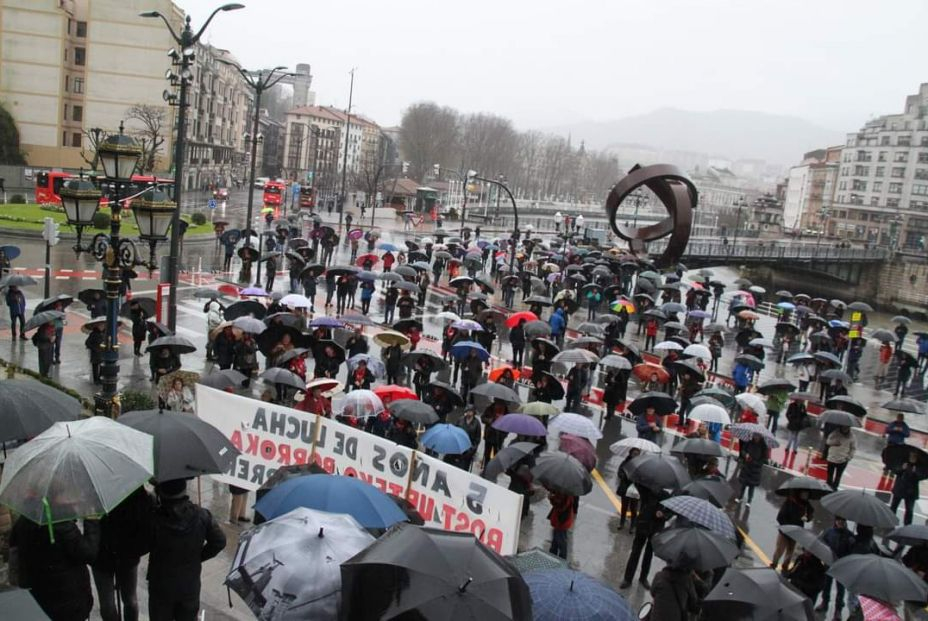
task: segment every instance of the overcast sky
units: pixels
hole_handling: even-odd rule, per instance
[[[693,110],[740,109],[799,116],[840,132],[855,130],[871,116],[901,111],[905,98],[928,76],[924,69],[924,25],[928,19],[928,1],[898,0],[883,3],[872,0],[589,0],[430,0],[242,0],[246,9],[218,15],[208,29],[208,42],[231,50],[247,69],[309,62],[318,104],[346,106],[350,68],[357,67],[353,108],[385,126],[398,123],[406,105],[427,99],[468,112],[491,111],[511,118],[520,129],[542,128],[578,120],[610,120],[667,106]],[[220,0],[176,0],[198,27]]]

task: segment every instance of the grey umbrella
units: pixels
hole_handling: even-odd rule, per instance
[[[833,425],[851,427],[862,427],[861,422],[857,417],[849,412],[838,410],[826,410],[819,416],[818,421],[819,426],[822,427],[829,424]]]
[[[233,369],[227,369],[223,370],[215,371],[206,375],[201,376],[198,381],[199,384],[221,390],[230,388],[237,389],[241,388],[243,383],[247,378],[245,375]]]
[[[526,338],[531,339],[537,337],[543,337],[551,335],[551,329],[549,324],[540,320],[526,322],[523,326],[523,330]]]
[[[770,568],[762,567],[745,569],[728,568],[717,584],[704,598],[704,609],[710,617],[745,618],[761,621],[813,621],[814,615],[811,601],[788,585],[778,572]]]
[[[188,340],[184,337],[173,335],[168,336],[163,336],[156,339],[147,346],[146,351],[149,351],[162,348],[167,348],[172,350],[177,353],[186,354],[195,352],[197,348]]]
[[[926,414],[926,405],[924,403],[907,398],[902,398],[900,399],[895,399],[885,403],[880,407],[893,411],[920,414]]]
[[[671,452],[686,455],[722,456],[723,452],[720,445],[712,440],[700,438],[687,438],[676,444],[671,450]]]
[[[63,312],[59,311],[47,310],[35,314],[30,318],[26,322],[22,331],[30,331],[43,325],[54,321],[64,319],[67,315]]]
[[[727,566],[739,553],[736,545],[730,540],[706,529],[696,526],[667,529],[653,537],[652,542],[654,554],[675,568],[700,570],[705,571]]]
[[[827,573],[854,593],[875,598],[886,602],[913,601],[924,602],[928,594],[928,588],[922,578],[897,560],[873,554],[852,554],[835,561]]]
[[[298,375],[288,370],[277,367],[271,367],[258,376],[271,384],[279,384],[295,388],[299,390],[305,390],[306,386],[306,382]]]
[[[503,385],[492,382],[487,382],[471,389],[470,394],[476,396],[483,397],[490,400],[494,400],[498,399],[512,404],[521,405],[521,400],[515,391]]]
[[[893,343],[898,340],[895,334],[889,330],[881,329],[877,329],[870,334],[868,337],[885,343]]]
[[[670,489],[675,491],[690,482],[690,478],[685,468],[677,458],[661,454],[643,453],[625,464],[623,467],[628,478],[637,485],[646,487],[653,490]]]
[[[872,494],[871,495],[862,489],[859,490],[840,490],[824,496],[821,500],[821,506],[833,514],[857,523],[878,528],[887,528],[895,526],[898,522],[897,516],[892,512],[887,504]]]
[[[268,326],[262,321],[253,317],[245,316],[241,316],[234,319],[232,322],[233,327],[252,334],[261,334]]]
[[[97,416],[73,422],[59,422],[14,451],[6,462],[0,486],[0,502],[36,523],[42,524],[71,520],[108,513],[154,474],[152,436],[117,423],[106,417]]]
[[[392,415],[397,418],[418,424],[428,425],[439,421],[439,417],[431,405],[415,399],[400,399],[391,402],[387,407]]]
[[[829,398],[826,402],[826,407],[846,411],[860,417],[867,415],[867,408],[861,403],[852,397],[845,395],[839,395]]]
[[[0,442],[16,440],[25,440],[37,436],[57,422],[76,420],[81,413],[81,405],[78,400],[56,389],[36,381],[21,379],[0,380]]]
[[[807,551],[814,555],[827,565],[831,564],[835,561],[834,553],[828,545],[818,536],[813,532],[801,526],[793,525],[781,525],[778,530],[785,536],[794,541]]]
[[[160,410],[142,410],[129,412],[120,416],[117,422],[150,435],[154,438],[155,465],[155,480],[159,482],[225,472],[240,453],[219,430],[194,415]]]
[[[481,476],[489,480],[494,481],[502,473],[509,469],[517,462],[533,452],[540,445],[530,442],[516,442],[510,444],[499,451],[488,463]]]
[[[585,495],[592,491],[592,479],[590,474],[580,461],[566,453],[560,452],[542,454],[538,459],[532,473],[537,481],[547,488],[559,492],[575,496]]]
[[[874,309],[866,302],[856,301],[848,304],[847,309],[849,310],[867,312],[873,312]]]
[[[694,480],[682,487],[680,491],[682,493],[706,500],[718,507],[722,507],[726,505],[733,495],[733,491],[729,483],[720,477],[704,477]]]
[[[0,289],[12,286],[16,286],[18,287],[35,285],[38,282],[33,278],[24,274],[17,274],[10,274],[0,279]]]
[[[888,539],[906,545],[914,546],[928,543],[928,525],[916,524],[910,524],[896,528],[885,537]]]
[[[833,492],[832,488],[821,480],[805,476],[795,476],[788,479],[778,487],[775,493],[780,496],[786,496],[795,491],[803,491],[808,492],[810,499],[820,499],[824,496]]]
[[[374,537],[349,515],[331,513],[300,507],[243,533],[225,583],[242,598],[258,619],[333,619],[337,618],[341,595],[341,563],[351,558],[374,542]]]
[[[846,385],[850,385],[853,381],[851,377],[847,373],[837,369],[830,369],[822,372],[818,376],[820,380],[834,381],[838,380]]]

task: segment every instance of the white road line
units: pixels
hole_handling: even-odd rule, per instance
[[[84,276],[83,275],[82,280],[97,280],[97,278],[96,277],[92,277]]]
[[[70,277],[68,276],[56,276],[55,279],[58,280],[70,280]]]

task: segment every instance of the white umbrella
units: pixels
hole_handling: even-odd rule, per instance
[[[266,324],[262,321],[249,316],[243,316],[235,319],[232,323],[233,327],[252,334],[260,334],[267,328]]]
[[[685,348],[678,343],[673,341],[663,341],[654,345],[654,350],[659,351],[681,351]]]
[[[602,433],[590,419],[576,413],[565,412],[556,416],[549,421],[548,429],[549,433],[553,432],[557,434],[564,433],[586,438],[595,444],[595,442],[603,437]]]
[[[735,396],[736,401],[743,407],[752,410],[759,416],[766,415],[767,409],[763,398],[755,393],[741,393]]]
[[[633,449],[638,449],[643,453],[661,453],[661,447],[653,442],[645,439],[634,437],[630,437],[618,441],[610,445],[610,451],[614,454],[624,458]]]
[[[705,345],[699,344],[692,344],[683,349],[682,353],[687,356],[695,357],[707,361],[711,361],[712,357],[710,350]]]
[[[444,311],[437,314],[436,317],[443,320],[452,321],[452,322],[461,320],[460,316],[455,313],[448,311]]]
[[[599,362],[599,356],[585,349],[569,349],[559,353],[553,358],[553,362],[564,363],[594,364]]]
[[[376,416],[384,411],[385,407],[379,396],[371,390],[354,390],[348,393],[337,403],[333,405],[333,411],[340,414],[347,415],[352,415],[359,418],[367,418]]]
[[[304,296],[299,294],[292,293],[283,297],[280,301],[281,304],[290,308],[309,308],[312,306],[312,302]]]
[[[36,523],[58,522],[106,514],[154,475],[154,440],[152,436],[115,422],[105,417],[92,417],[81,421],[56,423],[47,430],[15,450],[6,462],[0,482],[0,502]]]
[[[226,584],[243,599],[257,618],[284,619],[336,619],[341,595],[341,564],[374,542],[374,538],[350,515],[330,513],[301,507],[258,526],[242,535]]]
[[[723,425],[731,424],[731,420],[728,412],[722,406],[706,403],[695,406],[689,413],[689,418],[708,423],[719,423]]]
[[[621,356],[614,354],[610,354],[601,359],[599,363],[601,367],[609,367],[621,370],[630,370],[632,366],[629,360],[623,356]]]

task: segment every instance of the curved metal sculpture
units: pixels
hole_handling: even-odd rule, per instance
[[[657,267],[664,268],[675,266],[683,255],[689,239],[693,218],[693,210],[697,207],[698,194],[694,184],[674,165],[658,164],[643,167],[636,165],[614,186],[607,197],[606,206],[612,229],[617,235],[628,242],[632,254],[641,258],[647,257],[647,243],[670,235],[670,239],[665,250],[654,262]],[[619,224],[616,219],[620,204],[639,186],[645,186],[655,194],[667,210],[669,216],[658,223],[647,226],[637,227]]]

